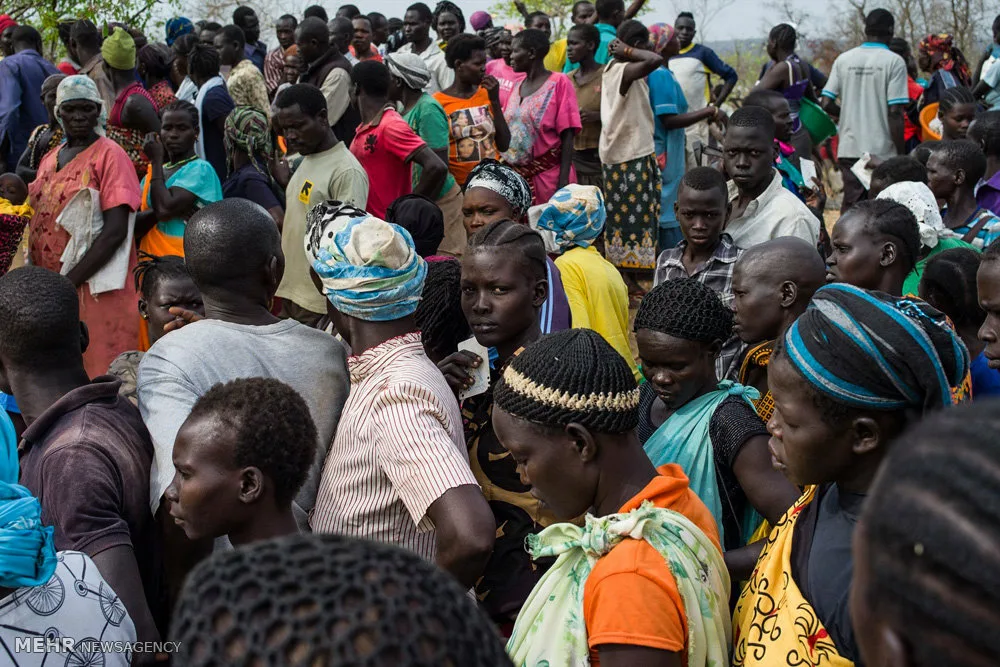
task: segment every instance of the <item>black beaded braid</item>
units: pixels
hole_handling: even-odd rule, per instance
[[[332,535],[302,534],[252,544],[239,549],[217,553],[197,566],[187,578],[173,618],[171,639],[179,643],[176,664],[191,667],[226,665],[254,665],[258,667],[442,667],[510,667],[510,662],[489,620],[451,576],[409,551],[389,545]]]
[[[471,332],[461,306],[461,264],[454,260],[427,262],[428,268],[420,302],[415,313],[416,322],[421,331],[424,347],[439,357],[443,358],[457,351],[458,343],[468,338]]]
[[[639,394],[635,379],[625,359],[597,333],[589,329],[571,329],[542,337],[513,359],[494,389],[494,406],[516,417],[543,426],[560,428],[574,422],[598,432],[619,434],[637,427]]]
[[[976,279],[980,261],[980,253],[968,247],[948,249],[935,254],[928,260],[920,280],[919,289],[920,297],[948,316],[957,327],[980,327],[985,319],[985,313],[979,304]]]
[[[982,667],[996,664],[1000,648],[1000,493],[1000,413],[995,404],[978,402],[944,410],[912,427],[892,448],[868,494],[858,530],[867,538],[866,560],[854,566],[867,569],[869,576],[863,601],[875,618],[887,622],[902,638],[912,667]]]
[[[682,339],[709,343],[727,341],[731,335],[733,324],[733,313],[713,290],[694,278],[685,278],[664,282],[657,286],[643,298],[635,318],[634,330],[647,329]]]

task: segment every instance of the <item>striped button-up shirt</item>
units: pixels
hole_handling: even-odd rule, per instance
[[[394,338],[349,359],[352,386],[330,451],[326,460],[316,504],[310,523],[314,532],[350,535],[405,547],[432,561],[437,548],[434,527],[426,513],[431,504],[453,487],[478,484],[469,466],[458,402],[441,373],[424,353],[419,332]]]

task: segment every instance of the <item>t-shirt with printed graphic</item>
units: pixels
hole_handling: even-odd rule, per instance
[[[482,159],[489,158],[498,159],[499,155],[495,142],[495,125],[489,96],[485,88],[480,87],[474,95],[467,99],[437,93],[433,96],[442,106],[448,117],[450,135],[449,158],[449,168],[458,183],[464,187],[470,172]]]
[[[363,209],[367,204],[369,190],[369,179],[364,169],[342,141],[326,151],[305,156],[291,178],[286,190],[286,207],[282,232],[282,247],[286,264],[284,274],[276,295],[290,300],[300,307],[315,313],[326,313],[326,300],[316,289],[309,275],[310,265],[305,253],[303,241],[306,231],[306,214],[315,204],[328,200],[338,200]]]
[[[416,152],[427,145],[392,107],[387,107],[370,122],[360,125],[351,144],[351,152],[367,173],[369,181],[369,191],[365,210],[379,218],[385,218],[386,211],[396,198],[412,192],[412,178],[410,161]]]

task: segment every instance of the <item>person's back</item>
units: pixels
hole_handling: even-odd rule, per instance
[[[0,61],[0,145],[5,144],[7,149],[0,156],[0,172],[5,171],[4,164],[11,170],[26,148],[28,136],[36,126],[44,124],[48,117],[40,95],[42,82],[49,76],[60,72],[40,55],[41,44],[38,32],[29,26],[21,26],[14,29],[13,37],[16,53]]]

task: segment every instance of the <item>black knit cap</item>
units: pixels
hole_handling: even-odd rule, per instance
[[[232,551],[217,553],[197,566],[188,577],[174,615],[171,639],[179,642],[176,664],[192,667],[223,665],[256,665],[262,667],[435,667],[443,665],[478,667],[511,667],[505,651],[489,620],[453,578],[410,551],[383,544],[332,535],[304,534],[260,542]]]
[[[693,277],[662,282],[643,298],[635,318],[634,330],[647,329],[682,339],[709,343],[728,340],[732,334],[733,312],[723,304],[717,293]]]
[[[633,373],[625,359],[598,334],[591,329],[572,329],[546,336],[529,346],[510,363],[494,390],[494,405],[515,417],[546,426],[562,427],[575,422],[599,432],[620,433],[634,429],[638,422],[639,393]]]

